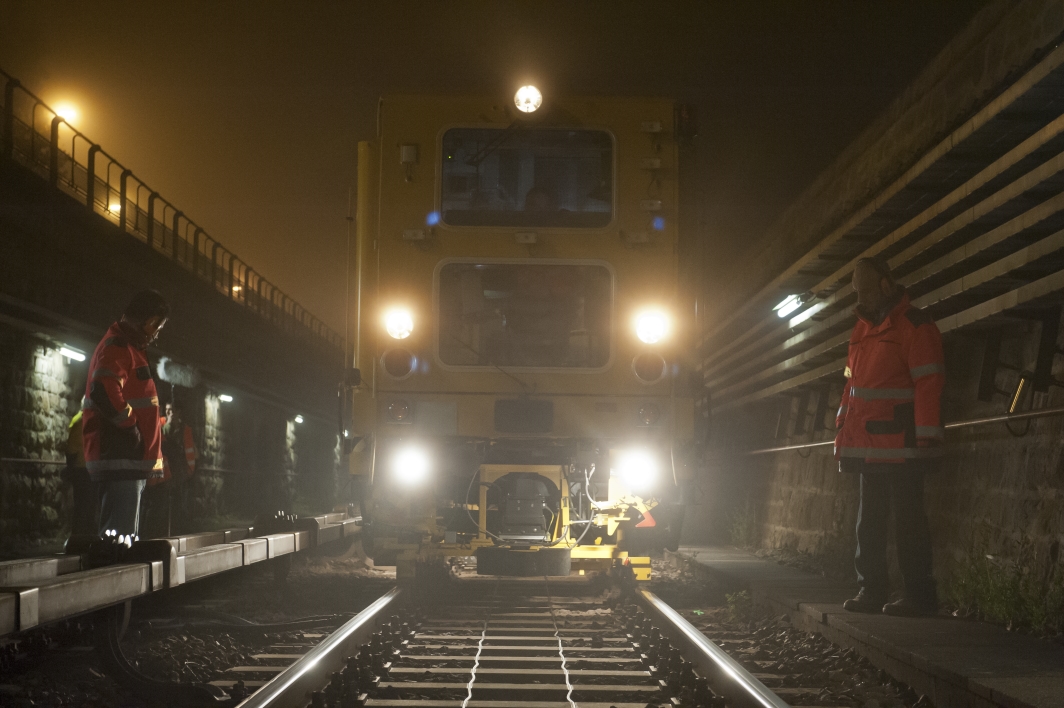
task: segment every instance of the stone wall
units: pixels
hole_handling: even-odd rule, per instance
[[[277,510],[318,511],[333,505],[339,454],[336,432],[328,424],[312,419],[297,425],[289,412],[233,389],[203,385],[190,389],[157,382],[162,405],[174,399],[182,407],[186,423],[191,426],[199,455],[197,475],[187,484],[187,514],[182,514],[166,487],[149,488],[142,507],[142,536],[157,536],[216,525],[222,517],[251,518]],[[44,335],[0,325],[0,459],[0,553],[9,555],[39,544],[59,545],[69,533],[72,501],[69,484],[62,479],[63,466],[64,462],[69,419],[80,407],[88,363],[72,361],[59,354],[59,343]],[[235,398],[225,403],[218,397],[224,390]],[[77,347],[84,352],[90,347],[79,341]]]
[[[68,500],[59,476],[63,466],[43,464],[28,461],[64,461],[68,422],[78,406],[84,387],[86,365],[66,358],[60,354],[58,344],[8,327],[0,327],[0,458],[5,458],[0,464],[0,544],[25,543],[35,538],[51,538],[64,534],[68,526]]]

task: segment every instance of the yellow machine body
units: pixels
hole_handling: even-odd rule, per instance
[[[681,459],[693,435],[693,401],[685,377],[693,315],[678,289],[678,175],[673,102],[661,99],[601,98],[546,100],[539,115],[523,116],[509,97],[393,96],[380,100],[377,140],[359,143],[357,214],[351,302],[355,347],[352,364],[362,376],[349,398],[350,473],[362,478],[370,555],[408,575],[416,564],[493,547],[520,553],[566,548],[576,572],[627,563],[639,577],[649,577],[649,562],[627,554],[624,535],[665,503],[676,505],[686,469]],[[523,493],[546,500],[541,541],[491,531],[497,517],[528,516],[527,504],[511,497]],[[614,467],[618,456],[635,447],[650,451],[658,483],[653,490],[634,494]],[[663,314],[667,325],[657,342],[642,342],[635,322],[645,310]],[[417,445],[416,474],[401,471],[403,448]],[[515,302],[519,293],[537,292],[553,288],[543,302]],[[570,518],[575,494],[586,519]],[[389,316],[400,313],[396,339]],[[579,180],[597,185],[592,198]],[[547,215],[532,209],[542,198]]]

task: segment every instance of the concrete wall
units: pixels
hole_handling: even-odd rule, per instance
[[[822,431],[791,435],[800,421],[810,428],[809,411],[815,408],[815,396],[806,400],[807,410],[799,410],[800,396],[773,402],[715,421],[710,457],[695,498],[701,503],[693,509],[685,530],[688,542],[731,541],[734,523],[753,523],[755,544],[764,548],[788,548],[818,555],[837,570],[851,567],[858,502],[857,478],[839,473],[829,447],[745,457],[737,451],[833,439],[838,384],[827,391],[829,402]],[[936,576],[947,583],[959,566],[989,554],[1008,560],[1022,561],[1036,577],[1053,574],[1064,542],[1064,416],[1034,420],[1024,436],[1024,424],[1013,424],[1014,435],[1001,423],[961,429],[948,433],[946,455],[939,470],[927,478],[926,502],[933,535]],[[947,376],[945,411],[947,421],[969,420],[1004,413],[1022,371],[1034,371],[1041,330],[1039,323],[1018,321],[1005,328],[995,384],[999,391],[990,402],[977,400],[985,334],[946,337]],[[1064,388],[1053,386],[1047,391],[1024,398],[1023,409],[1064,407]],[[1055,357],[1053,377],[1064,382],[1064,356]]]
[[[807,253],[816,243],[909,168],[918,157],[936,145],[1002,89],[1003,85],[1038,59],[1045,48],[1054,46],[1064,31],[1064,0],[997,0],[986,5],[966,27],[853,143],[820,175],[747,253],[737,269],[731,261],[706,281],[709,289],[707,301],[713,303],[708,322],[729,314],[774,277]]]

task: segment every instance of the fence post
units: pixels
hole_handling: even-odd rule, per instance
[[[203,231],[198,225],[194,232],[194,237],[192,261],[192,269],[194,274],[198,277],[200,276],[198,267],[199,259],[199,255],[200,237]]]
[[[212,246],[211,263],[211,281],[212,287],[217,288],[217,253],[220,245],[216,240]]]
[[[155,201],[159,198],[159,194],[153,190],[149,196],[148,207],[147,243],[151,249],[153,246],[154,227],[155,223],[154,214]],[[164,247],[164,238],[162,238],[160,246]]]
[[[51,121],[49,154],[50,152],[49,169],[49,178],[51,187],[57,187],[58,183],[58,164],[59,148],[58,141],[59,125],[64,122],[63,118],[57,115]]]
[[[2,155],[3,159],[9,161],[13,159],[14,134],[13,135],[14,97],[14,90],[20,86],[19,80],[9,77],[5,85],[4,95],[3,138]]]
[[[127,168],[122,171],[120,178],[120,228],[125,234],[127,219],[127,184],[128,178],[133,172]]]
[[[96,155],[102,148],[97,144],[91,144],[88,152],[87,167],[86,205],[90,212],[95,212],[95,207],[94,203],[96,182],[95,170]]]

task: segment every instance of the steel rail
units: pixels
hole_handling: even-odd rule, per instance
[[[359,646],[368,642],[385,609],[391,606],[401,593],[400,588],[393,588],[368,606],[293,664],[276,676],[248,698],[239,704],[237,708],[302,708],[309,703],[308,693],[325,685],[328,675],[343,668],[344,660],[357,651]]]
[[[652,613],[662,630],[668,631],[679,644],[688,648],[686,655],[700,670],[704,677],[721,689],[732,705],[766,708],[789,708],[789,705],[678,613],[649,590],[639,590],[638,596],[645,609]]]
[[[1009,422],[1064,415],[1064,406],[1008,414],[1003,414],[948,423],[943,426],[946,430],[950,430],[1002,422]],[[751,450],[741,454],[749,456],[779,452],[808,449],[834,444],[834,440],[827,440],[815,442]]]

